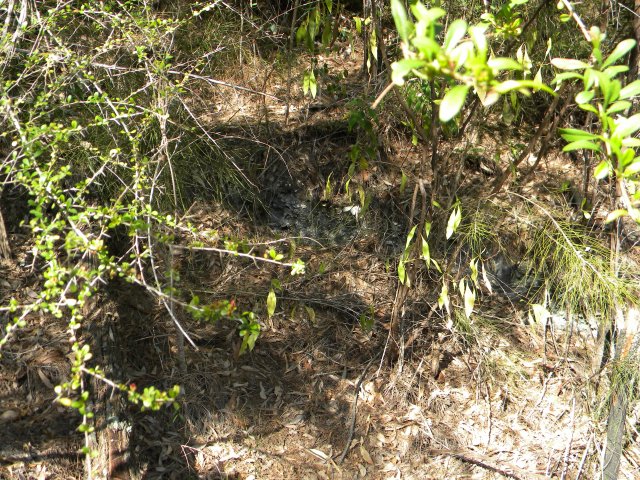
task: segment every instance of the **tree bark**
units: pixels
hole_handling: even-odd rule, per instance
[[[5,259],[9,259],[11,255],[10,245],[9,244],[8,237],[4,220],[2,213],[2,209],[0,207],[0,257]]]
[[[112,388],[100,380],[93,380],[91,385],[94,404],[94,431],[89,438],[89,448],[98,453],[96,457],[86,461],[85,478],[89,480],[133,480],[136,476],[130,456],[129,441],[131,426],[126,417],[126,401],[119,392],[114,392]],[[120,380],[119,373],[124,361],[120,354],[121,340],[118,331],[118,315],[116,307],[110,302],[104,302],[104,305],[93,305],[86,321],[90,328],[92,340],[92,349],[96,363],[103,369],[107,377],[116,381]]]

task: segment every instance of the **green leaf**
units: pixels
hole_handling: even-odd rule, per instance
[[[464,307],[466,318],[470,318],[471,314],[472,314],[475,302],[475,292],[469,288],[468,284],[465,289],[464,298]]]
[[[543,82],[542,75],[542,68],[539,68],[535,76],[534,77],[534,82],[542,84],[541,83]]]
[[[415,234],[416,228],[417,230],[417,225],[413,227],[412,228],[407,236],[405,247],[405,251],[404,253],[405,257],[408,257],[408,251],[412,240]]]
[[[398,264],[397,270],[400,283],[404,285],[406,280],[406,273],[405,262],[401,259]]]
[[[328,16],[323,26],[322,37],[322,43],[323,47],[327,48],[330,45],[332,37],[333,31],[333,27],[329,18]]]
[[[461,19],[457,19],[452,22],[448,28],[444,42],[443,47],[446,53],[450,53],[456,46],[463,37],[465,36],[467,28],[467,22]]]
[[[619,218],[628,214],[628,211],[625,209],[618,209],[613,211],[608,214],[605,220],[605,224],[609,223]]]
[[[433,39],[429,37],[414,37],[411,42],[426,60],[431,61],[442,50],[440,45]]]
[[[493,69],[498,71],[505,70],[523,70],[523,65],[510,58],[504,57],[494,57],[496,58],[491,58],[487,61],[487,65]]]
[[[489,292],[489,294],[493,294],[492,287],[485,269],[484,263],[482,265],[482,274],[483,282]]]
[[[428,268],[430,265],[430,251],[428,243],[423,237],[422,240],[422,259],[424,259],[427,266]]]
[[[447,313],[450,313],[449,306],[450,302],[449,300],[448,287],[446,282],[443,277],[443,284],[438,300],[438,306],[439,308],[446,307]]]
[[[588,103],[594,98],[595,94],[596,93],[592,90],[588,90],[590,91],[583,91],[577,94],[575,98],[576,102],[579,104],[583,104]]]
[[[438,19],[446,15],[446,11],[438,7],[434,8],[428,9],[420,2],[416,2],[411,5],[412,12],[418,21],[424,21],[428,25],[435,23]]]
[[[354,19],[356,26],[356,31],[358,35],[361,35],[362,33],[362,18],[357,16],[352,18]]]
[[[610,165],[608,161],[604,160],[594,169],[594,176],[597,180],[601,180],[605,178],[609,175],[610,169]]]
[[[568,142],[571,142],[579,140],[593,140],[598,138],[598,135],[592,134],[592,133],[577,129],[565,128],[558,129],[558,130],[563,139]]]
[[[561,70],[578,70],[588,68],[590,66],[586,63],[576,59],[559,58],[555,58],[551,60],[551,64],[557,68]]]
[[[467,94],[469,90],[469,86],[465,85],[458,85],[449,90],[443,99],[440,106],[439,117],[441,122],[445,123],[449,121],[459,113],[466,99]]]
[[[291,267],[291,274],[292,276],[304,274],[305,272],[305,262],[300,259],[299,259],[295,261]]]
[[[566,145],[563,149],[564,152],[568,152],[578,150],[584,149],[596,151],[600,151],[600,147],[599,145],[587,140],[577,140]]]
[[[534,317],[536,322],[540,324],[546,324],[548,317],[550,317],[550,314],[544,305],[538,304],[531,305],[533,312]]]
[[[612,115],[610,114],[616,113],[629,109],[632,105],[632,103],[628,101],[624,100],[620,101],[618,101],[613,103],[606,111],[607,115]]]
[[[446,231],[446,239],[449,239],[457,229],[460,223],[461,219],[461,210],[459,207],[455,207],[448,220]]]
[[[509,92],[513,90],[517,90],[521,92],[525,92],[529,88],[536,90],[542,90],[555,96],[555,92],[549,87],[543,83],[539,83],[535,81],[531,80],[507,80],[495,86],[494,89],[497,93],[502,94]]]
[[[636,80],[622,88],[619,95],[619,99],[627,99],[635,97],[640,95],[640,80]]]
[[[640,170],[640,157],[635,157],[630,165],[625,168],[622,174],[626,177],[630,177],[637,174]]]
[[[401,180],[399,191],[401,195],[404,193],[407,183],[408,178],[405,173],[406,172],[402,171],[402,175]]]
[[[304,307],[307,314],[312,324],[315,324],[316,317],[316,313],[315,310],[311,307],[305,305]]]
[[[267,297],[266,304],[267,302],[267,313],[269,318],[271,318],[275,312],[276,304],[277,302],[276,295],[273,289],[271,289]]]
[[[306,96],[309,91],[310,87],[310,79],[309,72],[306,72],[303,77],[303,94]]]
[[[391,12],[397,29],[401,39],[407,44],[413,25],[408,18],[404,5],[402,0],[391,0]]]
[[[632,39],[626,39],[621,42],[616,46],[614,50],[607,58],[603,63],[602,68],[606,68],[607,66],[611,65],[626,54],[635,47],[636,41]]]
[[[478,285],[478,263],[477,259],[472,259],[470,262],[471,275],[471,279],[476,287],[477,289]]]
[[[416,59],[404,59],[393,63],[391,67],[392,67],[392,80],[395,84],[400,86],[404,84],[404,79],[412,70],[420,68],[425,65],[424,61]]]
[[[629,67],[625,65],[620,65],[616,66],[613,66],[606,68],[603,72],[607,77],[611,79],[615,77],[621,73],[623,73],[629,70]]]
[[[487,25],[476,25],[469,28],[469,34],[481,58],[485,58],[487,51],[487,42],[485,32],[488,28]]]
[[[306,23],[304,23],[297,29],[296,34],[296,41],[299,45],[306,38],[307,34],[307,28]]]
[[[309,78],[309,88],[313,99],[314,98],[315,100],[317,93],[317,83],[315,75],[313,70],[311,70]]]
[[[554,79],[552,80],[552,84],[560,83],[565,80],[570,79],[576,79],[574,78],[582,79],[583,75],[580,74],[575,72],[564,72],[556,75]]]
[[[580,109],[593,113],[597,115],[598,114],[598,110],[593,106],[589,104],[580,104],[582,105],[578,105]]]
[[[617,124],[615,128],[614,134],[619,137],[622,138],[629,136],[635,132],[640,129],[640,114],[636,114],[628,118],[624,118],[620,120]]]

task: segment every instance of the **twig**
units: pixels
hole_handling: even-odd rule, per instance
[[[586,26],[582,20],[577,14],[574,9],[573,6],[569,0],[560,0],[564,7],[568,10],[570,15],[574,20],[578,26],[586,40],[591,43],[591,36]]]
[[[489,463],[490,459],[481,454],[465,450],[457,450],[429,449],[428,454],[435,456],[451,456],[463,461],[498,473],[504,476],[518,480],[530,479],[537,480],[541,480],[546,478],[545,476],[527,471],[509,463],[499,466]]]
[[[488,383],[484,386],[486,386],[486,391],[489,414],[488,417],[488,430],[486,448],[488,449],[490,444],[492,431],[492,405],[491,401],[490,388]]]
[[[575,429],[575,403],[576,405],[575,394],[574,395],[572,403],[571,418],[571,434],[566,448],[564,453],[563,460],[563,468],[560,480],[564,480],[566,477],[569,465],[569,456],[571,451]]]
[[[218,253],[227,254],[237,257],[247,258],[256,261],[268,263],[286,267],[292,267],[295,265],[293,263],[289,263],[283,262],[269,258],[266,258],[231,250],[212,247],[199,247],[191,246],[173,245],[172,247],[177,249],[181,249],[193,251],[210,251]]]
[[[357,409],[357,404],[361,385],[365,377],[368,370],[374,361],[376,357],[373,357],[367,364],[364,369],[357,382],[355,387],[354,402],[352,409],[349,431],[349,433],[346,444],[341,454],[337,459],[337,463],[340,464],[343,462],[350,448],[354,433],[355,429]]]
[[[583,454],[578,470],[576,474],[575,480],[579,480],[586,461],[588,454],[590,450],[590,446],[594,435],[595,434],[591,433],[584,450]]]
[[[395,85],[392,81],[385,88],[378,96],[371,106],[371,107],[374,111],[380,103],[383,99],[392,89]]]

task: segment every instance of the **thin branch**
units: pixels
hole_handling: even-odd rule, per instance
[[[586,40],[590,43],[592,41],[591,36],[586,26],[582,20],[577,14],[573,6],[569,0],[560,0],[564,7],[568,10],[570,15],[574,20],[578,26]]]

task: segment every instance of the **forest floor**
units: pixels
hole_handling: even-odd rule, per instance
[[[422,177],[422,154],[393,117],[379,121],[390,126],[377,130],[379,156],[358,172],[349,195],[345,194],[350,147],[363,139],[347,127],[348,103],[325,93],[310,103],[295,86],[289,118],[285,123],[286,74],[257,63],[225,81],[264,91],[278,98],[204,87],[193,95],[192,112],[220,143],[240,137],[248,139],[254,196],[226,198],[224,203],[202,196],[190,205],[188,217],[199,230],[216,230],[220,237],[244,238],[258,255],[270,247],[307,262],[306,275],[295,278],[279,267],[209,252],[189,252],[178,259],[185,290],[198,295],[204,303],[232,297],[241,309],[255,311],[263,328],[254,350],[241,356],[236,323],[226,320],[213,325],[182,319],[197,348],[186,346],[187,374],[178,370],[175,331],[166,313],[140,290],[114,283],[99,300],[93,317],[113,318],[127,363],[119,380],[163,387],[179,383],[183,388],[181,412],[131,413],[131,459],[140,466],[140,478],[321,479],[393,479],[594,478],[602,460],[606,418],[600,408],[606,381],[593,373],[594,332],[591,326],[556,315],[547,327],[527,320],[527,305],[504,293],[483,291],[467,324],[435,308],[440,288],[435,270],[420,270],[402,310],[398,358],[390,362],[389,320],[397,297],[396,265],[408,233],[414,179]],[[65,324],[34,314],[0,359],[0,479],[82,478],[83,460],[77,453],[82,443],[76,414],[52,402],[54,385],[63,380],[71,362]],[[501,125],[495,129],[483,128],[459,151],[445,141],[440,148],[464,166],[459,198],[479,200],[497,169],[508,165],[509,145],[527,142],[530,128]],[[0,264],[0,299],[28,299],[38,291],[28,233],[20,224],[24,210],[6,216],[14,256]],[[567,159],[552,152],[523,189],[570,211],[560,187],[570,176]],[[494,203],[496,215],[491,226],[514,265],[521,259],[513,228],[525,213],[511,208],[507,193],[486,200]],[[343,85],[363,84],[355,54],[326,58],[331,72],[344,71]],[[637,430],[625,448],[620,478],[639,478],[640,454]],[[267,317],[265,299],[276,278],[276,314]],[[358,185],[371,200],[367,211],[358,216]],[[194,171],[194,188],[202,188],[210,171]],[[635,426],[640,410],[629,411],[630,424]],[[404,173],[410,180],[406,190],[401,188]]]

